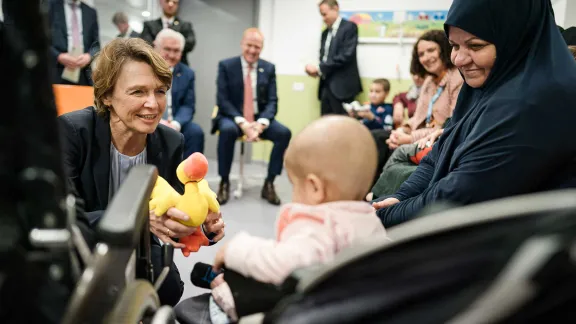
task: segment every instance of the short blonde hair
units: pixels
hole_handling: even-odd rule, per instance
[[[108,113],[109,108],[104,104],[103,100],[113,92],[121,70],[125,63],[130,61],[134,61],[146,63],[151,66],[154,73],[160,82],[164,85],[169,88],[172,81],[172,73],[169,66],[163,58],[145,41],[139,38],[116,38],[101,49],[101,50],[94,59],[92,77],[94,85],[94,103],[97,113],[102,116]]]
[[[244,30],[242,39],[244,39],[247,35],[251,33],[255,33],[259,35],[262,39],[263,40],[264,40],[264,36],[260,29],[259,29],[255,27],[251,27]]]

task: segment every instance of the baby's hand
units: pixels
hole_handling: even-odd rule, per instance
[[[224,283],[224,274],[218,274],[220,275],[216,276],[210,284],[211,289],[214,289],[223,283]]]
[[[225,243],[219,250],[216,255],[215,260],[213,266],[213,271],[215,271],[216,272],[221,270],[225,263],[225,256],[227,248],[228,243]]]

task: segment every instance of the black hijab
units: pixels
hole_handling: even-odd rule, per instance
[[[411,219],[427,204],[444,200],[463,205],[520,194],[558,188],[576,186],[576,107],[574,101],[576,82],[576,64],[568,49],[554,20],[552,8],[549,0],[453,0],[444,29],[449,36],[451,26],[460,28],[496,46],[497,58],[488,78],[481,88],[473,88],[464,83],[460,92],[450,125],[411,177],[406,181],[395,195],[401,202],[378,212],[386,225],[393,225]]]
[[[461,91],[457,106],[470,106],[469,99],[478,93],[489,94],[497,92],[501,94],[502,86],[512,79],[517,78],[520,92],[527,90],[524,86],[534,85],[541,82],[547,83],[551,75],[564,79],[566,77],[570,78],[576,74],[576,67],[559,30],[555,23],[553,9],[549,0],[476,0],[472,1],[460,0],[455,0],[450,8],[445,25],[445,30],[448,38],[450,26],[458,27],[484,40],[494,44],[497,50],[497,59],[489,77],[482,88],[474,90],[464,83]],[[456,115],[460,116],[466,109],[460,109]],[[514,89],[507,89],[504,91],[514,91]]]

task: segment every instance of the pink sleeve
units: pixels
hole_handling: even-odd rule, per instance
[[[416,108],[413,116],[407,122],[410,127],[413,131],[417,129],[423,123],[426,118],[427,113],[428,109],[428,105],[432,97],[429,93],[429,89],[432,85],[433,81],[433,76],[427,76],[421,88],[420,96],[417,100],[416,104]]]
[[[290,273],[295,269],[330,260],[335,256],[335,244],[334,239],[325,226],[321,223],[303,219],[299,219],[287,225],[282,234],[282,239],[278,242],[251,236],[246,233],[241,233],[234,237],[228,245],[225,257],[225,263],[227,268],[234,270],[247,277],[251,277],[262,282],[280,285]]]

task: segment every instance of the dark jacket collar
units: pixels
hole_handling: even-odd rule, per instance
[[[98,199],[101,206],[107,207],[109,199],[109,190],[110,168],[111,159],[110,158],[111,133],[110,126],[110,117],[108,113],[105,117],[95,116],[95,140],[93,145],[98,146],[93,149],[94,155],[92,156],[94,168],[94,178]],[[161,142],[158,128],[152,134],[147,135],[147,164],[155,165],[156,167],[160,168],[162,157]]]

